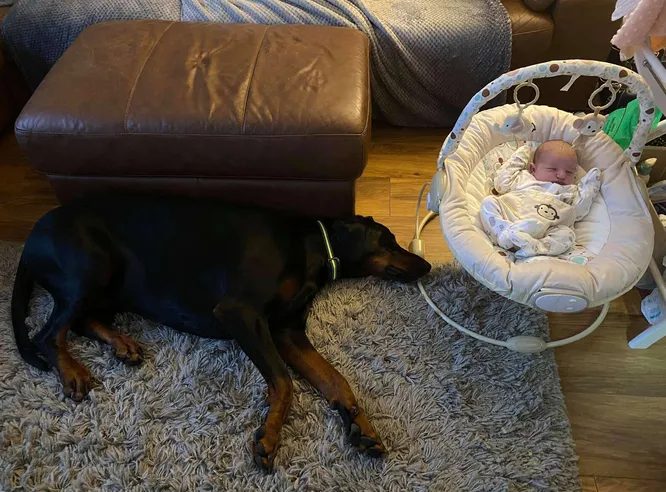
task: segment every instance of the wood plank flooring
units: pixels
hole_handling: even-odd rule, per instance
[[[605,324],[587,339],[557,350],[556,357],[578,454],[583,490],[587,492],[666,492],[666,340],[647,350],[635,351],[627,347],[627,334],[638,332],[646,326],[638,307],[640,299],[635,291],[614,302]],[[416,197],[422,184],[432,176],[437,155],[447,132],[434,129],[405,129],[380,127],[375,130],[368,165],[357,186],[357,212],[371,215],[391,228],[403,245],[407,245],[413,234]],[[57,204],[45,178],[28,167],[12,136],[6,134],[0,138],[0,240],[23,241],[33,222],[43,213]],[[426,256],[433,263],[449,262],[452,258],[441,236],[438,222],[434,221],[425,229]],[[553,336],[562,337],[577,330],[597,314],[592,312],[568,316],[550,316]]]

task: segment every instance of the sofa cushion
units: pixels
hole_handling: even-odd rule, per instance
[[[511,68],[517,68],[537,63],[543,60],[551,45],[554,29],[554,24],[550,15],[546,12],[536,12],[529,9],[522,0],[502,0],[504,6],[509,14],[512,26],[512,53]]]
[[[332,27],[280,25],[238,25],[152,21],[126,21],[97,24],[85,30],[56,64],[25,107],[16,124],[16,135],[34,166],[48,174],[98,176],[172,176],[349,180],[360,176],[365,163],[370,120],[368,50],[368,39],[357,30]]]

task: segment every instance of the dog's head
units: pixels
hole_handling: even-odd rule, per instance
[[[352,218],[335,220],[331,225],[331,237],[334,253],[341,261],[342,277],[353,277],[374,276],[406,282],[413,281],[428,273],[432,266],[424,259],[402,248],[397,242],[395,237],[388,228],[369,217],[356,216]]]

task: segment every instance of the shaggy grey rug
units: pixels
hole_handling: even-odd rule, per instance
[[[258,372],[234,342],[212,341],[181,334],[130,314],[116,317],[117,327],[139,339],[147,356],[141,367],[128,367],[114,359],[109,349],[82,338],[71,338],[72,350],[103,383],[80,405],[63,398],[57,376],[30,368],[16,353],[9,318],[9,300],[19,246],[0,242],[0,490],[287,490],[468,491],[579,490],[576,461],[553,354],[521,355],[464,338],[433,315],[413,285],[402,285],[371,279],[337,282],[317,297],[307,330],[315,346],[347,377],[389,451],[386,459],[373,459],[358,454],[346,441],[338,415],[303,381],[296,377],[293,407],[284,428],[273,475],[263,474],[253,464],[249,442],[266,413],[265,385]],[[436,301],[455,318],[492,336],[548,332],[544,315],[494,295],[453,266],[434,270],[425,283]],[[51,300],[43,290],[34,296],[30,324],[41,325],[48,315]]]

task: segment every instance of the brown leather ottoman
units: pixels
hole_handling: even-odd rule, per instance
[[[16,122],[16,135],[33,166],[47,174],[61,202],[79,195],[112,190],[214,196],[240,203],[254,203],[316,215],[346,215],[354,212],[354,180],[361,175],[366,161],[370,134],[369,49],[367,37],[356,30],[336,27],[281,25],[277,26],[188,23],[160,21],[128,21],[97,24],[87,29],[60,59],[30,99]]]

